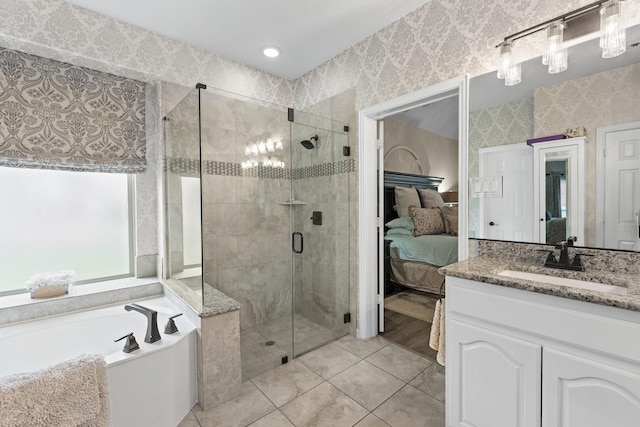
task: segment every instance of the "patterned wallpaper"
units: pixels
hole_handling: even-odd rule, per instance
[[[0,47],[0,165],[82,171],[129,173],[141,173],[146,169],[145,152],[146,146],[145,123],[145,86],[142,82]]]
[[[596,171],[596,131],[598,127],[631,122],[640,120],[640,109],[637,104],[640,97],[640,64],[633,65],[591,75],[578,79],[538,89],[534,92],[535,104],[534,112],[535,118],[535,136],[551,135],[565,132],[569,128],[581,126],[586,127],[588,140],[587,149],[587,171]],[[586,193],[587,199],[586,246],[595,246],[595,233],[596,179],[595,173],[587,173]]]
[[[293,105],[293,91],[288,81],[222,57],[151,32],[84,9],[61,0],[2,0],[0,11],[0,45],[14,49],[140,80],[162,80],[193,87],[199,82],[233,92],[285,105]]]
[[[534,98],[528,98],[523,100],[511,103],[476,111],[470,113],[469,122],[469,151],[468,155],[469,173],[470,178],[479,176],[479,149],[487,147],[498,146],[519,143],[531,138],[534,132]],[[469,205],[469,229],[477,234],[479,230],[479,199],[471,198]]]
[[[294,81],[296,108],[302,108],[352,87],[357,89],[357,108],[369,106],[466,73],[472,76],[483,74],[494,69],[497,56],[495,45],[505,36],[590,3],[590,0],[571,0],[559,2],[548,0],[515,1],[497,0],[432,0],[420,8],[353,46],[329,61]],[[541,47],[541,37],[528,37],[517,44],[518,53],[524,61],[536,55],[531,52]],[[638,19],[638,1],[629,1],[629,15]]]

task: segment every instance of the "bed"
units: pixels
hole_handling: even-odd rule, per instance
[[[393,234],[398,230],[385,227],[385,295],[393,290],[395,284],[431,294],[439,294],[441,286],[444,282],[444,276],[436,272],[440,267],[457,261],[457,236],[449,234],[443,234],[423,235],[414,237],[412,232],[404,232],[400,234]],[[384,221],[386,225],[401,222],[396,207],[396,187],[413,187],[417,189],[427,189],[436,190],[444,178],[395,172],[384,171]]]

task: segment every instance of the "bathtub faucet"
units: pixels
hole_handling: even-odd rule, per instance
[[[161,337],[158,329],[157,322],[157,311],[148,308],[138,304],[128,304],[123,307],[127,311],[136,311],[143,314],[147,317],[147,328],[146,335],[144,341],[147,343],[152,343],[161,340]]]

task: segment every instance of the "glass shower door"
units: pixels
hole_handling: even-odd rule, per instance
[[[291,208],[293,299],[293,356],[298,356],[348,333],[349,311],[349,172],[353,167],[353,161],[344,148],[350,146],[346,124],[295,110],[294,120],[291,124]]]

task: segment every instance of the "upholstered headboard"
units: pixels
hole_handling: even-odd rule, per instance
[[[396,186],[409,187],[414,187],[420,189],[432,189],[437,191],[439,184],[445,179],[441,177],[427,176],[404,173],[388,171],[384,171],[384,222],[386,223],[391,220],[398,217],[398,215],[394,208],[395,204],[395,194],[394,189]]]

